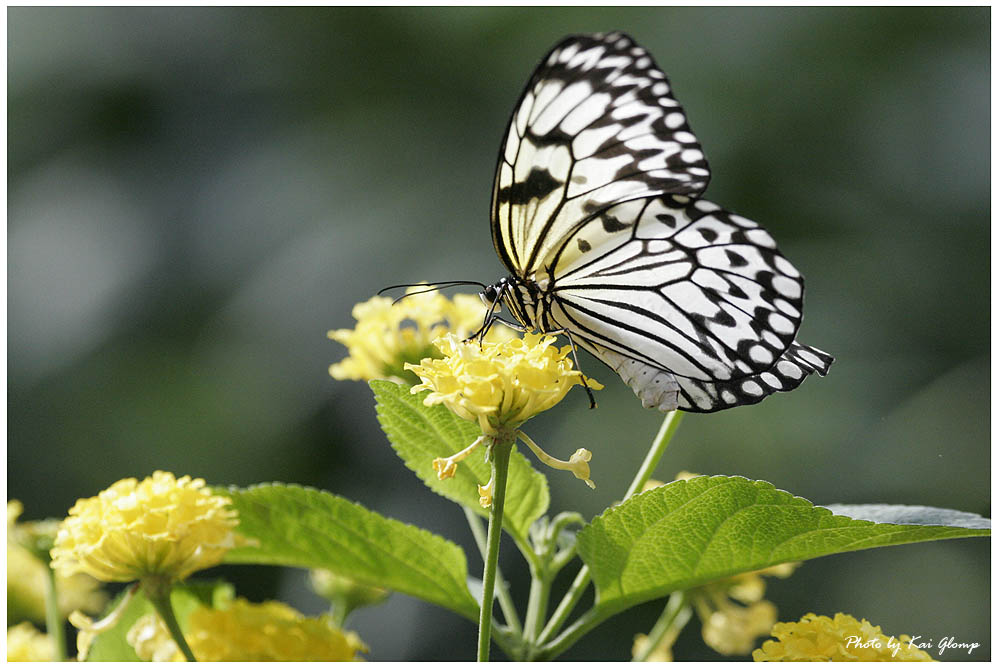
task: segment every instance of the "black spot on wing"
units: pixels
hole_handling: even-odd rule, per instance
[[[704,227],[706,228],[697,228],[698,232],[702,235],[706,242],[711,243],[715,241],[718,237],[718,233],[714,230],[710,228]]]
[[[632,222],[623,222],[613,215],[609,214],[607,210],[599,214],[604,230],[609,233],[612,233],[632,228]]]
[[[738,253],[728,249],[724,251],[731,266],[736,267],[744,267],[749,265],[747,259]],[[702,231],[702,232],[704,236],[704,231]]]
[[[675,216],[670,214],[657,214],[655,217],[657,221],[662,223],[671,228],[676,228],[677,224],[677,220]]]
[[[577,243],[579,250],[583,253],[590,251],[592,247],[591,247],[590,243],[583,239],[577,239]]]
[[[514,182],[510,186],[501,188],[498,195],[499,201],[516,206],[525,205],[535,199],[540,199],[563,187],[564,183],[554,178],[548,171],[543,169],[533,168],[526,179],[521,182]]]

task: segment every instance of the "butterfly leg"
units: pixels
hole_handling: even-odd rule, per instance
[[[478,338],[481,345],[483,339],[488,331],[495,323],[499,323],[520,332],[525,332],[529,330],[527,327],[497,316],[488,316],[481,328],[466,338],[463,342],[469,342]]]
[[[565,329],[557,329],[559,330],[545,331],[544,335],[565,335],[569,341],[571,347],[571,351],[576,369],[582,371],[581,367],[579,363],[577,351],[578,349],[571,333]],[[586,377],[581,374],[584,388],[588,396],[590,404],[590,409],[595,409],[597,405],[591,389],[587,383]]]

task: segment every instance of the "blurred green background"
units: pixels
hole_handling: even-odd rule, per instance
[[[93,495],[117,479],[165,469],[226,485],[281,480],[319,486],[463,544],[474,575],[482,568],[460,509],[426,490],[396,457],[379,431],[368,386],[329,379],[326,366],[347,354],[325,331],[353,325],[350,308],[391,283],[471,278],[491,283],[505,273],[492,248],[487,216],[496,153],[511,107],[539,57],[566,33],[622,29],[649,49],[670,78],[714,169],[707,197],[766,226],[808,280],[803,340],[838,357],[830,375],[753,407],[687,417],[656,476],[669,481],[679,469],[762,478],[816,503],[915,503],[989,514],[989,9],[714,8],[514,9],[32,8],[8,8],[8,497],[24,501],[26,519],[63,515],[78,497]],[[973,659],[989,659],[989,543],[966,539],[816,559],[768,589],[783,619],[842,611],[869,619],[889,633],[980,642]],[[587,358],[583,368],[607,385],[592,413],[581,393],[530,424],[532,438],[562,457],[583,446],[592,451],[596,493],[564,474],[549,473],[555,511],[574,508],[591,517],[623,493],[661,420],[598,362]],[[449,613],[396,594],[386,603],[348,621],[370,645],[372,660],[472,659],[476,627]],[[626,660],[634,633],[648,631],[663,605],[655,602],[613,619],[572,648],[566,659]],[[221,568],[252,599],[280,598],[311,614],[324,608],[297,570]],[[695,622],[674,648],[677,659],[718,659],[701,642]],[[508,551],[501,558],[520,603],[528,593],[521,559]]]

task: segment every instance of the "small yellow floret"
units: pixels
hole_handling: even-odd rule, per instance
[[[702,635],[706,644],[723,655],[745,655],[751,650],[757,639],[768,634],[777,619],[777,609],[773,603],[763,600],[744,607],[727,607],[714,611],[703,624]]]
[[[137,620],[126,634],[126,642],[132,646],[140,660],[156,662],[184,661],[183,655],[168,631],[156,613],[148,613]],[[198,661],[204,661],[197,657]]]
[[[492,507],[495,485],[495,478],[491,477],[490,481],[485,486],[481,485],[478,486],[478,491],[480,498],[479,500],[481,507],[486,508]]]
[[[483,324],[487,309],[476,295],[456,294],[451,300],[435,291],[421,293],[413,293],[394,303],[391,299],[378,296],[354,306],[352,314],[357,323],[354,329],[330,330],[328,337],[348,347],[349,356],[338,363],[330,366],[330,375],[336,379],[364,380],[385,379],[401,382],[408,376],[404,369],[404,363],[416,363],[427,357],[435,357],[440,355],[432,341],[450,332],[463,339],[476,332]],[[498,324],[486,336],[486,341],[500,341],[513,336],[510,329]]]
[[[77,501],[60,527],[52,553],[52,566],[62,575],[85,573],[105,582],[127,582],[151,576],[160,576],[181,580],[196,571],[219,564],[227,551],[246,542],[233,531],[238,524],[236,511],[227,507],[230,502],[226,497],[213,495],[202,479],[178,478],[169,472],[158,471],[141,482],[133,478],[120,480],[97,496]]]
[[[49,662],[54,661],[54,646],[51,638],[38,630],[31,624],[27,622],[23,622],[7,629],[7,662]]]
[[[909,636],[888,637],[882,633],[880,628],[863,619],[859,621],[847,614],[837,613],[833,619],[809,613],[798,622],[776,624],[770,634],[778,639],[765,641],[761,648],[753,651],[753,661],[847,661],[851,662],[904,661],[930,662],[934,660],[924,651],[911,645]]]
[[[432,391],[424,400],[425,405],[443,404],[460,417],[479,422],[484,434],[491,435],[502,429],[510,431],[537,414],[557,405],[574,385],[584,385],[584,375],[573,369],[569,346],[559,349],[552,347],[555,337],[529,333],[522,338],[513,338],[501,343],[463,342],[459,336],[447,335],[434,341],[435,346],[445,355],[440,359],[423,359],[419,365],[407,364],[406,368],[416,373],[423,381],[410,390],[415,393],[426,389]],[[587,383],[591,389],[602,389],[600,384],[588,378]]]
[[[280,602],[251,603],[239,597],[225,609],[219,610],[201,607],[191,613],[188,619],[185,637],[197,660],[211,662],[235,661],[248,662],[283,661],[355,661],[359,653],[367,652],[367,648],[354,632],[341,632],[328,616],[308,617]],[[183,657],[157,616],[149,615],[139,619],[127,635],[127,639],[141,659],[148,661],[183,661]]]
[[[723,655],[746,655],[752,650],[757,639],[768,634],[777,621],[777,609],[774,604],[764,599],[766,585],[762,576],[788,577],[799,564],[785,563],[755,571],[743,573],[695,588],[689,591],[690,598],[702,622],[702,635],[706,644]]]

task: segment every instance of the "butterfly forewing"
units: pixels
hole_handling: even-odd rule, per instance
[[[645,50],[622,33],[570,36],[543,58],[516,104],[500,153],[493,194],[492,225],[495,247],[508,269],[517,276],[528,277],[550,266],[552,254],[561,249],[563,258],[575,252],[564,248],[579,226],[615,204],[659,194],[700,195],[709,182],[708,164],[665,75]]]

